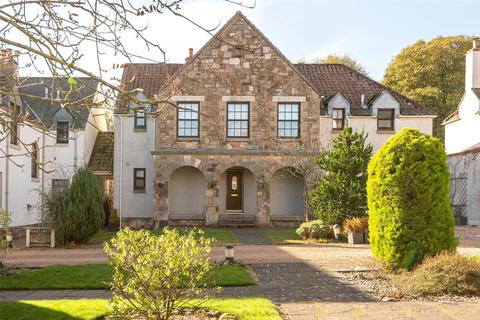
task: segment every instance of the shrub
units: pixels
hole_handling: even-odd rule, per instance
[[[402,129],[399,133],[389,139],[373,157],[369,165],[367,189],[368,197],[370,241],[373,253],[376,259],[390,269],[403,268],[409,270],[421,261],[426,256],[431,256],[443,251],[454,251],[456,247],[456,240],[454,236],[454,222],[449,202],[449,173],[446,161],[446,156],[442,143],[437,139],[413,129]]]
[[[49,191],[42,194],[42,206],[41,210],[42,214],[42,223],[51,228],[55,229],[56,242],[62,244],[64,243],[65,229],[65,211],[66,211],[69,188],[65,188],[62,192],[55,192],[50,189]]]
[[[138,317],[148,319],[169,319],[174,309],[194,304],[193,298],[200,298],[205,296],[205,289],[213,267],[209,262],[209,257],[211,250],[211,240],[205,238],[202,232],[194,229],[182,233],[175,229],[171,230],[166,227],[161,235],[157,236],[147,230],[135,231],[125,228],[103,247],[108,257],[108,264],[113,268],[113,277],[110,284],[113,292],[112,307],[114,316],[122,318]]]
[[[66,208],[62,224],[63,232],[64,242],[72,242],[82,243],[87,241],[93,235],[98,232],[104,223],[104,216],[102,194],[95,177],[89,167],[79,168],[73,177],[69,192],[67,197]]]
[[[434,257],[426,258],[422,264],[416,269],[411,272],[405,272],[392,278],[393,282],[402,294],[416,296],[453,294],[454,295],[480,295],[480,262],[476,261],[472,258],[450,253],[442,253]]]
[[[372,146],[366,143],[366,134],[362,132],[355,132],[350,128],[345,128],[333,141],[332,148],[321,153],[317,161],[318,166],[325,171],[326,175],[319,179],[315,188],[312,192],[312,207],[314,211],[314,217],[321,220],[330,225],[337,224],[342,224],[346,218],[354,216],[364,216],[367,202],[365,189],[367,176],[367,167],[372,151]]]
[[[11,245],[7,239],[7,236],[12,233],[10,233],[11,213],[7,211],[3,210],[0,210],[0,274],[4,272],[6,268],[2,261],[4,260],[8,253],[9,247]]]
[[[365,216],[361,217],[353,217],[349,219],[345,220],[344,225],[343,223],[343,228],[345,232],[360,233],[364,232],[368,227],[368,216]]]
[[[326,225],[320,220],[316,220],[308,222],[302,223],[300,227],[295,231],[303,240],[315,239],[315,240],[331,238],[331,233],[330,227]]]

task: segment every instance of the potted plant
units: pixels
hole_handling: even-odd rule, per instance
[[[365,243],[365,232],[368,227],[368,218],[364,217],[359,218],[357,217],[353,217],[346,220],[343,226],[344,230],[347,234],[348,238],[348,244],[361,244]]]

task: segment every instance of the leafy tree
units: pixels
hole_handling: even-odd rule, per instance
[[[299,59],[298,63],[309,63],[332,64],[342,64],[347,66],[368,77],[368,73],[363,65],[350,55],[346,54],[341,55],[339,54],[330,54],[324,58],[316,58],[309,60]]]
[[[155,236],[152,232],[145,230],[135,231],[125,228],[103,247],[108,257],[108,263],[113,269],[113,277],[110,284],[113,292],[113,298],[111,302],[114,316],[123,319],[137,318],[163,320],[170,319],[174,310],[184,307],[196,307],[202,302],[200,298],[205,298],[206,291],[212,272],[212,266],[210,262],[211,240],[205,238],[203,232],[195,229],[185,232],[181,232],[176,229],[171,230],[165,227],[161,236]]]
[[[104,216],[102,195],[96,179],[91,170],[87,167],[78,169],[73,178],[67,198],[65,214],[63,223],[64,241],[67,242],[71,241],[81,243],[86,241],[94,234],[99,231],[104,222]]]
[[[422,133],[415,129],[402,129],[399,133],[389,139],[373,157],[368,168],[368,181],[367,185],[369,216],[369,232],[371,245],[374,256],[388,268],[393,269],[401,268],[410,269],[422,261],[425,256],[431,256],[444,251],[455,251],[456,245],[456,240],[454,236],[454,222],[449,201],[449,172],[443,145],[439,139]]]
[[[428,42],[420,40],[402,50],[390,63],[385,72],[383,83],[387,86],[397,91],[430,109],[438,116],[434,121],[434,135],[443,139],[444,135],[441,123],[446,117],[455,110],[461,99],[464,92],[465,54],[471,47],[472,38],[464,36],[451,36],[449,37],[437,37]]]
[[[366,203],[367,202],[365,189],[367,176],[367,167],[373,150],[372,145],[366,143],[366,133],[362,132],[354,132],[351,128],[347,127],[333,140],[331,149],[322,152],[317,161],[318,166],[325,171],[326,175],[319,180],[315,188],[312,192],[312,206],[314,209],[314,216],[327,224],[341,224],[348,217],[365,215]]]

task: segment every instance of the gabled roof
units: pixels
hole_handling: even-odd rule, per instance
[[[472,88],[472,90],[477,97],[479,100],[480,98],[480,88]]]
[[[184,64],[154,64],[134,63],[125,65],[121,85],[125,91],[130,91],[138,88],[143,90],[147,97],[151,98],[165,88],[190,64],[214,41],[216,41],[235,19],[243,19],[295,72],[320,96],[324,96],[323,107],[325,107],[329,100],[338,93],[343,95],[350,102],[352,115],[371,115],[370,109],[361,108],[361,100],[363,95],[367,106],[371,103],[385,91],[391,94],[400,102],[400,114],[405,115],[433,115],[432,112],[400,94],[342,64],[293,64],[252,24],[241,12],[237,12],[195,55]],[[126,98],[119,98],[117,102],[116,112],[126,112]],[[321,114],[325,114],[325,110],[321,110]]]
[[[44,125],[48,127],[52,126],[56,113],[62,108],[60,104],[52,101],[55,97],[57,88],[63,92],[68,91],[69,85],[66,78],[38,77],[19,78],[20,84],[18,88],[24,105],[30,109],[35,117]],[[93,97],[97,91],[97,81],[93,79],[85,77],[77,78],[78,84],[78,92],[73,92],[69,99],[76,100],[86,99],[82,106],[66,106],[65,109],[71,114],[74,119],[73,128],[85,128],[90,111],[85,104],[92,102]],[[47,99],[41,99],[45,97],[45,88],[48,88],[50,97]],[[52,86],[54,80],[56,85]]]
[[[114,132],[98,132],[92,153],[90,157],[88,165],[93,172],[113,173],[113,169],[114,139]]]

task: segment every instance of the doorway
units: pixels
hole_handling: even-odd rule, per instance
[[[243,213],[243,170],[227,170],[226,206],[226,213]]]

